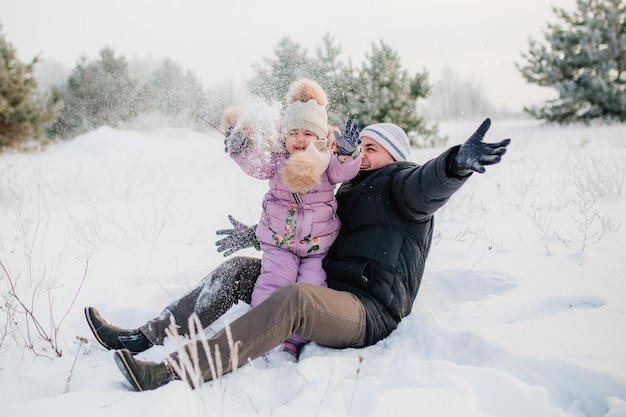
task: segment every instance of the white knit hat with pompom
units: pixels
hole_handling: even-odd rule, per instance
[[[309,130],[318,136],[318,138],[326,138],[328,131],[328,118],[326,108],[328,101],[326,93],[318,83],[309,79],[303,78],[292,83],[286,97],[288,105],[283,117],[283,126],[286,132],[295,129]]]

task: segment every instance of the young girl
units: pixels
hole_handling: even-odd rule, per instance
[[[227,151],[244,171],[255,178],[269,180],[269,190],[263,198],[261,219],[256,229],[256,235],[263,251],[261,274],[256,283],[252,296],[251,308],[255,308],[278,288],[297,282],[307,283],[326,287],[326,276],[322,266],[322,260],[335,239],[340,228],[340,220],[336,214],[337,204],[334,194],[335,185],[353,178],[358,173],[362,156],[357,128],[348,120],[343,136],[339,137],[335,153],[331,152],[327,136],[330,136],[326,110],[327,100],[326,94],[319,84],[309,79],[301,79],[292,84],[287,95],[288,106],[282,118],[282,131],[286,132],[283,149],[274,150],[266,143],[272,139],[266,130],[245,121],[236,121],[237,115],[228,110],[223,115],[222,128],[227,128]],[[302,347],[307,341],[295,334],[284,343],[284,349],[297,358]]]

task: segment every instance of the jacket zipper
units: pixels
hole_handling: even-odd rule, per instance
[[[293,251],[295,255],[299,256],[300,247],[300,243],[302,239],[301,235],[301,227],[298,227],[298,221],[302,221],[303,214],[302,211],[302,201],[301,197],[299,193],[291,193],[297,206],[297,213],[295,217],[296,221],[295,227],[294,242],[294,247]]]

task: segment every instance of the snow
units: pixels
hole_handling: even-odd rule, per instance
[[[626,262],[623,255],[626,242],[626,138],[624,126],[541,126],[537,122],[494,120],[485,140],[514,139],[503,162],[472,178],[436,216],[436,231],[423,282],[412,312],[390,337],[369,348],[336,350],[312,344],[306,348],[299,363],[290,363],[275,352],[195,391],[179,380],[152,392],[133,393],[113,362],[113,354],[96,343],[85,322],[83,306],[95,305],[107,320],[122,327],[136,327],[158,314],[174,298],[181,295],[225,259],[215,251],[216,230],[230,227],[227,215],[249,224],[256,222],[267,183],[247,177],[224,153],[222,140],[215,134],[179,130],[125,131],[103,128],[37,153],[4,153],[0,157],[0,291],[4,301],[0,310],[0,402],[3,416],[108,416],[112,415],[179,416],[523,416],[626,416]],[[8,273],[18,294],[48,332],[55,327],[61,358],[36,333],[8,291]],[[450,138],[450,146],[464,141],[481,122],[440,123],[440,130]],[[158,362],[174,349],[174,342],[169,340],[137,356]],[[415,150],[410,159],[422,163],[446,148]],[[239,304],[226,314],[229,320],[244,312],[247,306]],[[260,256],[251,248],[238,254]],[[208,334],[224,325],[216,322]]]

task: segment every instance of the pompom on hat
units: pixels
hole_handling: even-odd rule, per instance
[[[360,132],[360,138],[368,137],[374,140],[386,149],[396,161],[403,161],[407,159],[411,149],[409,140],[404,130],[395,124],[387,123],[379,123],[377,124],[369,125]]]
[[[286,132],[296,129],[302,129],[311,131],[320,138],[326,138],[328,131],[328,118],[326,108],[328,101],[326,93],[318,83],[309,79],[303,78],[292,83],[286,97],[288,105],[283,117],[283,126]]]

